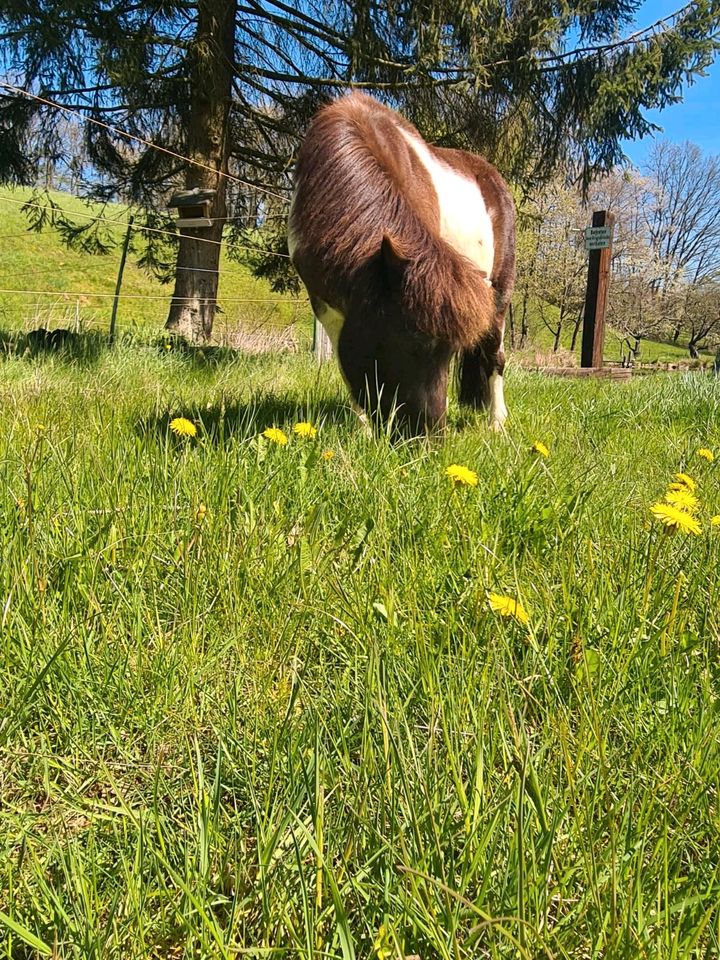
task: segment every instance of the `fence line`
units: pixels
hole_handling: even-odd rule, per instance
[[[4,235],[0,235],[0,240],[17,239],[26,238],[28,235],[28,231],[24,231],[26,232],[20,234]]]
[[[86,116],[78,110],[32,93],[24,89],[0,79],[0,86],[20,96],[31,99],[64,112],[78,118],[82,123],[91,123],[115,133],[129,140],[137,142],[170,156],[202,169],[208,170],[217,176],[224,177],[230,181],[258,191],[288,204],[289,198],[264,187],[257,185],[211,166],[185,156],[146,139],[138,135],[131,134],[111,124],[106,123],[95,118]]]
[[[225,276],[228,272],[225,270],[219,270],[208,268],[203,268],[180,266],[171,266],[172,272],[180,271],[208,273]],[[47,279],[51,277],[58,280],[58,277],[47,271],[35,270],[25,270],[24,268],[22,272],[24,277],[30,276]],[[17,277],[14,272],[6,278],[12,280]],[[6,279],[5,275],[0,272],[0,279]],[[64,279],[65,274],[61,275]]]
[[[171,294],[163,295],[121,294],[117,298],[127,300],[184,301],[193,301],[203,299],[212,299],[227,303],[279,304],[284,303],[302,304],[308,302],[308,298],[233,298],[220,296],[216,298],[188,297],[178,297]],[[116,295],[112,293],[101,293],[74,291],[44,290],[25,290],[0,288],[0,294],[9,295],[40,296],[46,295],[59,297],[82,298],[108,298],[113,299]]]
[[[55,205],[48,206],[44,204],[32,202],[5,196],[0,196],[0,202],[6,202],[24,206],[59,212],[70,217],[80,217],[95,221],[109,223],[121,227],[128,228],[128,221],[104,217],[98,214],[85,213],[81,211],[71,211]],[[268,250],[247,245],[232,244],[232,249],[240,249],[290,260],[289,255],[275,251]],[[131,224],[132,229],[170,236],[179,239],[179,234],[174,231],[137,224]],[[224,241],[201,237],[191,237],[194,241],[213,244],[220,246]],[[73,197],[73,199],[81,200],[81,198]]]

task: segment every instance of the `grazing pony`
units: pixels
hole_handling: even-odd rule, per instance
[[[459,150],[432,147],[400,115],[364,94],[352,93],[321,109],[311,123],[299,153],[288,230],[290,256],[307,289],[315,315],[326,330],[352,397],[376,422],[389,420],[392,410],[405,433],[419,433],[445,422],[450,360],[459,356],[459,400],[476,407],[489,407],[492,428],[500,429],[507,415],[503,394],[503,320],[513,290],[515,266],[514,205],[510,192],[498,172],[484,158]]]

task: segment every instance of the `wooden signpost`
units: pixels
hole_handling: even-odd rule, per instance
[[[588,276],[585,301],[581,355],[581,367],[598,369],[603,367],[603,354],[608,285],[610,276],[614,215],[606,211],[593,211],[592,226],[585,230],[585,247],[589,252]]]

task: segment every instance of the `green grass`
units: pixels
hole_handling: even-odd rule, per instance
[[[678,343],[669,343],[664,341],[642,340],[638,363],[690,363],[691,359],[685,342],[681,338]],[[531,358],[538,351],[543,351],[550,356],[553,348],[553,335],[544,324],[536,302],[530,300],[529,309],[530,342],[524,353]],[[607,327],[604,346],[604,362],[619,362],[628,351],[627,344],[623,345],[623,338],[610,327]],[[562,351],[569,351],[572,339],[572,324],[562,331],[561,345]],[[700,359],[706,363],[712,363],[715,355],[714,350],[700,350]],[[579,365],[583,331],[579,331],[574,354]],[[565,362],[560,353],[559,365]]]
[[[637,363],[676,363],[680,361],[686,363],[692,362],[685,342],[681,339],[676,343],[662,341],[642,340],[640,354],[637,359]],[[614,332],[610,331],[607,338],[605,348],[605,359],[618,361],[621,356],[621,339]],[[715,351],[700,350],[700,359],[706,363],[713,363]]]
[[[443,439],[399,445],[366,437],[350,414],[334,367],[318,370],[305,358],[200,358],[121,345],[113,352],[92,349],[76,360],[6,356],[0,383],[0,795],[0,954],[19,958],[405,958],[709,958],[720,952],[720,847],[718,843],[719,534],[708,522],[720,509],[717,469],[694,454],[699,445],[720,450],[718,384],[700,375],[642,378],[626,384],[559,381],[509,370],[510,431],[499,437],[452,405],[450,427]],[[702,535],[665,535],[648,511],[680,468],[698,480]],[[529,613],[530,628],[490,612],[489,591],[518,598]],[[443,471],[454,462],[478,471],[479,486],[452,488]],[[197,440],[175,438],[167,425],[178,414],[199,424]],[[287,446],[274,446],[257,435],[272,424],[291,435]],[[300,418],[319,427],[315,441],[291,434]],[[547,461],[529,453],[536,438],[551,449]]]
[[[32,233],[28,228],[28,220],[17,200],[30,200],[32,192],[26,189],[13,189],[6,186],[0,190],[0,322],[6,329],[27,330],[39,327],[73,327],[77,318],[84,329],[108,331],[115,288],[120,257],[120,246],[106,255],[92,255],[69,249],[52,228]],[[297,303],[287,302],[287,296],[272,293],[265,281],[254,278],[245,264],[229,260],[223,253],[219,290],[220,311],[215,324],[215,334],[222,337],[240,324],[254,329],[259,326],[283,327],[296,322],[307,328],[310,314],[303,298]],[[173,287],[159,282],[136,265],[137,256],[142,250],[142,241],[134,234],[133,246],[125,268],[120,303],[117,322],[118,333],[159,333],[164,324]],[[110,237],[120,244],[125,234],[126,209],[116,204],[104,210],[98,206],[90,207],[66,194],[51,191],[54,202],[63,209],[79,214],[95,211],[105,217],[118,219],[118,226],[104,224]],[[52,291],[52,296],[39,293],[9,294],[1,290]],[[239,300],[262,300],[262,303],[240,303]],[[78,215],[76,223],[85,223],[86,219]],[[159,297],[168,299],[141,299],[144,297]]]

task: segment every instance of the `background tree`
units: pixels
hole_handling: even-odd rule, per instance
[[[705,323],[698,324],[697,308],[699,303],[706,301],[706,290],[711,289],[720,275],[720,157],[703,155],[698,146],[687,142],[681,145],[661,141],[653,147],[644,170],[652,186],[645,208],[648,238],[656,259],[665,267],[656,282],[656,287],[673,322],[673,340],[677,341],[685,328],[689,335],[688,348],[692,356],[696,353],[696,345],[709,331],[696,335],[705,328]],[[704,291],[700,294],[690,293],[693,286]]]
[[[542,323],[552,336],[552,350],[557,353],[561,345],[563,333],[571,328],[571,350],[574,348],[582,317],[587,269],[587,256],[583,244],[583,230],[587,223],[587,213],[583,206],[581,193],[578,189],[567,185],[562,178],[556,178],[523,205],[520,223],[518,249],[518,274],[516,300],[522,330],[527,330],[529,311],[531,303]]]
[[[638,359],[642,340],[662,333],[667,324],[658,288],[661,278],[667,273],[667,265],[659,250],[652,244],[647,225],[658,200],[654,182],[635,169],[617,170],[590,187],[589,202],[593,209],[606,209],[615,215],[612,264],[608,305],[608,322],[624,340],[629,353]]]
[[[689,355],[694,359],[698,359],[700,355],[699,350],[703,347],[715,347],[720,343],[720,281],[714,278],[709,278],[692,283],[685,282],[676,284],[666,295],[664,299],[665,307],[674,329],[680,328],[686,332]]]
[[[235,195],[232,216],[275,216],[277,197],[289,195],[289,173],[297,140],[320,102],[350,85],[363,86],[401,108],[436,142],[482,151],[522,190],[544,182],[562,163],[587,182],[621,160],[623,139],[640,136],[653,129],[644,112],[677,101],[684,83],[703,72],[717,52],[720,6],[716,0],[697,0],[641,30],[631,27],[642,0],[575,0],[560,6],[547,0],[469,5],[465,0],[341,0],[330,7],[316,0],[294,5],[281,0],[175,0],[149,5],[131,0],[6,0],[0,15],[0,58],[12,84],[62,103],[112,127],[86,126],[86,145],[93,168],[84,193],[103,199],[120,197],[157,213],[177,185],[217,190],[206,240],[220,241],[227,212],[227,183],[264,189],[259,211],[256,192]],[[0,180],[34,185],[46,158],[64,153],[60,133],[63,115],[55,108],[7,90],[0,100]],[[211,335],[221,246],[184,235],[179,239],[174,297],[167,325],[197,340]],[[163,153],[141,141],[150,141],[170,152]],[[117,129],[143,139],[129,141]]]

